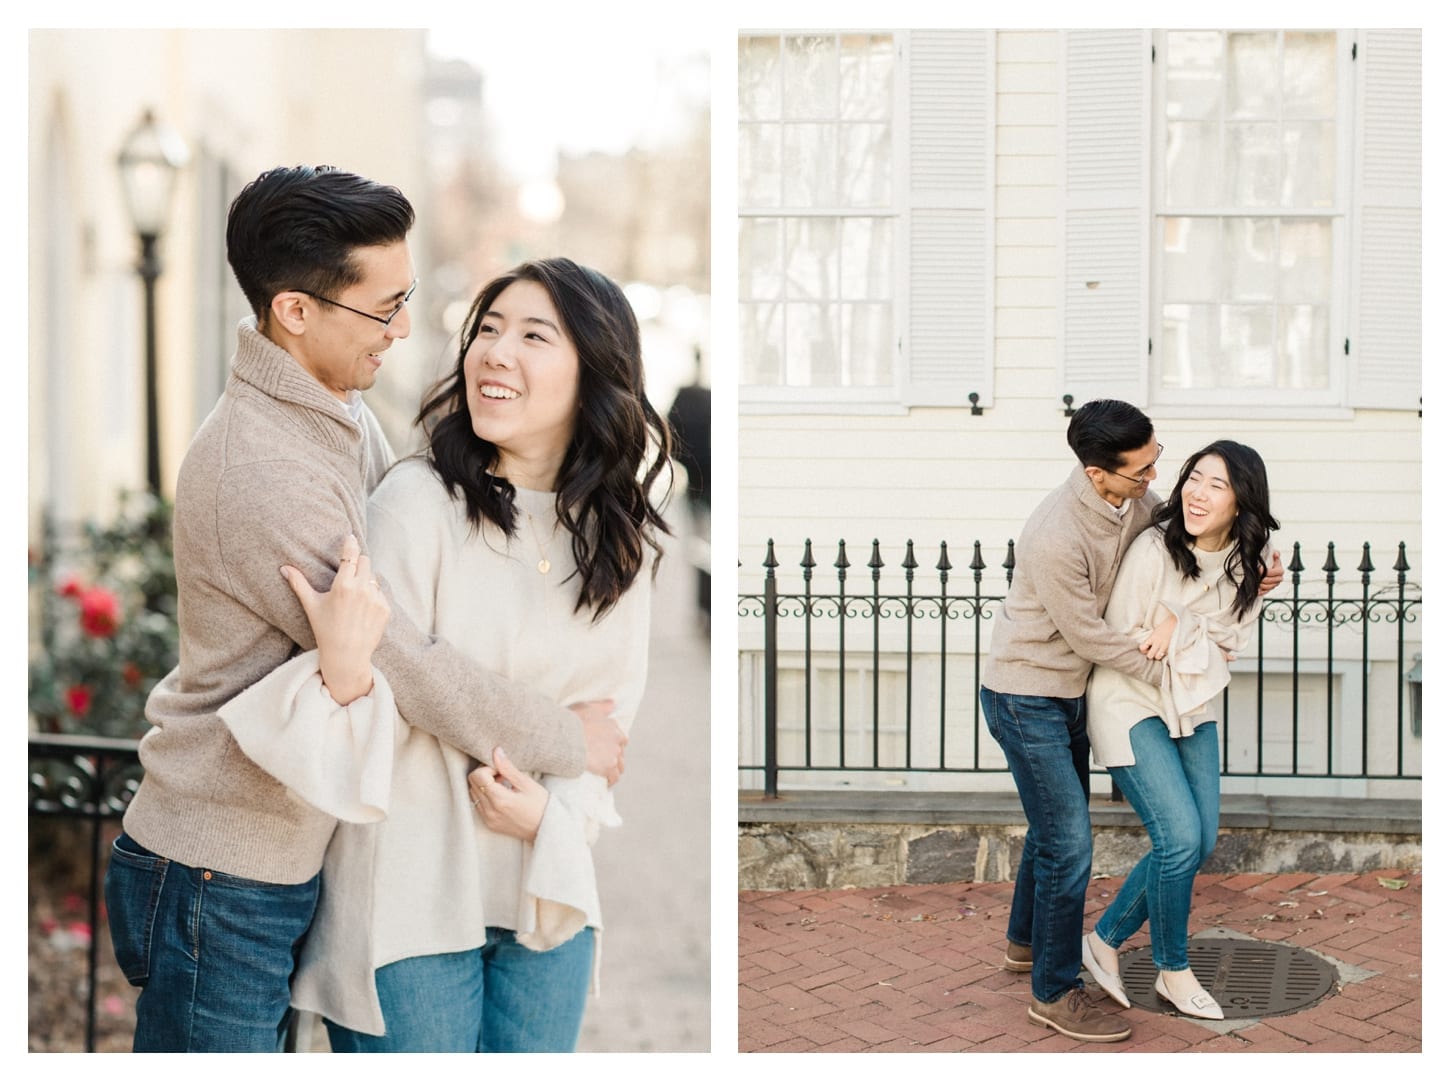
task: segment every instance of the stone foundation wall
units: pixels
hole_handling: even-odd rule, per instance
[[[946,826],[920,824],[797,822],[741,823],[738,835],[738,889],[765,890],[866,887],[945,882],[1009,881],[1015,876],[1026,826],[997,824]],[[1420,834],[1248,828],[1224,828],[1204,872],[1276,873],[1280,872],[1363,873],[1385,867],[1420,868],[1422,858]],[[1142,827],[1095,826],[1093,874],[1125,875],[1149,847]]]

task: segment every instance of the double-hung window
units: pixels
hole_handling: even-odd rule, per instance
[[[1080,401],[1097,395],[1127,398],[1161,411],[1205,406],[1284,411],[1352,407],[1416,409],[1420,382],[1420,52],[1418,31],[1267,30],[1065,31],[1063,389]]]
[[[990,132],[990,38],[982,31],[848,32],[742,33],[738,45],[738,320],[741,405],[780,409],[965,403],[967,388],[990,394],[990,317],[986,252]]]

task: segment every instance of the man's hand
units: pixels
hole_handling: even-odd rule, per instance
[[[500,747],[493,750],[493,766],[481,765],[471,772],[468,777],[474,805],[490,830],[531,843],[536,837],[550,794],[539,782],[517,769]]]
[[[1259,587],[1259,595],[1263,596],[1275,589],[1283,581],[1284,571],[1279,551],[1275,548],[1272,553],[1272,561]]]
[[[623,749],[628,739],[613,717],[614,703],[612,699],[572,704],[569,708],[579,716],[583,725],[586,745],[586,771],[604,777],[610,786],[618,781],[624,769]]]
[[[359,542],[351,533],[344,541],[338,569],[330,590],[324,594],[314,591],[304,575],[294,567],[282,566],[281,572],[301,603],[318,645],[323,682],[336,702],[344,706],[372,690],[371,657],[385,630],[391,609],[371,572],[368,557],[360,555]]]

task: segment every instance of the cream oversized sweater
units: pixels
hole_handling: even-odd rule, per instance
[[[1102,666],[1093,669],[1087,693],[1088,732],[1095,762],[1105,766],[1134,765],[1129,733],[1133,726],[1146,718],[1160,717],[1174,739],[1190,734],[1200,724],[1217,719],[1215,698],[1230,681],[1225,651],[1235,655],[1250,641],[1262,602],[1257,599],[1248,613],[1236,619],[1232,613],[1236,584],[1223,570],[1232,546],[1216,551],[1195,551],[1200,577],[1185,578],[1172,563],[1159,529],[1150,528],[1138,538],[1124,558],[1104,616],[1111,627],[1138,641],[1171,614],[1178,620],[1160,679],[1150,683]]]
[[[1017,541],[1015,577],[993,628],[989,656],[983,670],[982,685],[1002,694],[1074,698],[1083,694],[1093,664],[1109,666],[1140,679],[1157,682],[1163,666],[1139,654],[1136,641],[1104,622],[1103,615],[1120,563],[1131,542],[1146,528],[1159,497],[1150,491],[1143,499],[1133,501],[1121,516],[1096,492],[1081,465],[1076,465],[1063,485],[1048,495],[1027,520]]]
[[[300,779],[296,796],[327,804],[352,824],[339,825],[324,864],[322,898],[294,980],[293,1004],[361,1032],[383,1033],[373,974],[377,968],[403,958],[482,947],[487,927],[512,928],[526,945],[549,949],[585,926],[603,927],[589,845],[600,824],[616,824],[609,789],[592,773],[572,780],[544,777],[551,796],[537,837],[531,845],[487,830],[472,805],[466,778],[474,758],[385,715],[388,683],[380,679],[371,697],[337,708],[322,689],[312,653],[245,693],[223,713],[251,753],[277,771],[323,728],[334,733],[333,770]],[[642,694],[647,660],[650,594],[647,569],[603,620],[572,610],[578,593],[568,535],[555,527],[554,493],[518,490],[519,534],[510,540],[492,526],[471,534],[462,503],[453,501],[425,461],[409,458],[390,471],[369,503],[369,527],[376,567],[388,576],[398,608],[431,632],[454,643],[471,658],[562,703],[613,697],[620,725],[628,731]],[[543,552],[552,564],[546,575],[536,569]]]
[[[248,319],[239,326],[237,350],[225,392],[191,443],[179,473],[173,529],[179,598],[180,660],[153,692],[145,710],[152,727],[139,746],[145,777],[124,818],[125,829],[143,846],[180,863],[278,884],[302,883],[318,872],[336,818],[290,795],[286,786],[247,758],[217,714],[222,706],[315,641],[303,610],[278,569],[285,563],[299,568],[317,590],[330,584],[344,537],[351,531],[369,551],[365,499],[392,457],[372,412],[362,406],[359,419]],[[582,772],[586,753],[579,719],[549,698],[498,677],[445,642],[429,639],[397,606],[374,659],[410,722],[480,756],[503,743],[520,766],[571,776]]]

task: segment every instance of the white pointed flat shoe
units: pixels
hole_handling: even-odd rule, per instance
[[[1131,1003],[1126,995],[1121,979],[1110,974],[1100,965],[1092,951],[1088,935],[1084,935],[1082,941],[1082,962],[1102,990],[1106,992],[1113,1000],[1126,1008],[1131,1008]]]
[[[1206,1019],[1223,1020],[1224,1016],[1221,1008],[1213,997],[1207,992],[1201,990],[1186,999],[1181,1000],[1170,995],[1164,982],[1163,976],[1160,971],[1154,986],[1155,993],[1162,999],[1170,1002],[1180,1014]]]

